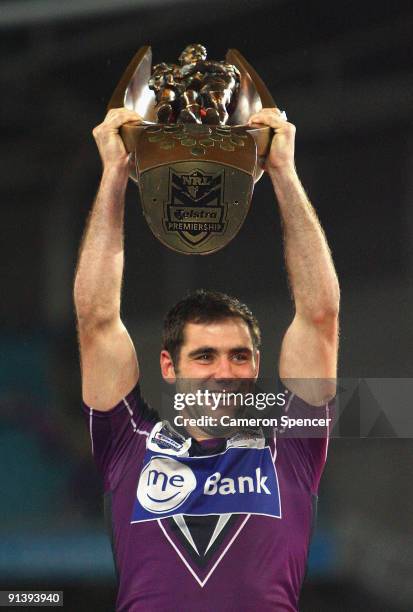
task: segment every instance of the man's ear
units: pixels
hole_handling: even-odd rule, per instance
[[[260,365],[260,351],[257,349],[255,352],[255,380],[258,378]]]
[[[176,376],[175,369],[172,358],[170,354],[167,350],[161,350],[160,357],[160,361],[161,373],[164,380],[169,384],[175,384],[176,380]]]

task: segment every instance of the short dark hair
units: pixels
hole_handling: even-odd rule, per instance
[[[175,365],[179,363],[180,352],[184,339],[184,328],[186,323],[210,323],[238,317],[245,321],[249,329],[254,349],[258,349],[261,341],[261,334],[258,322],[248,307],[237,299],[222,293],[199,289],[190,293],[171,308],[164,319],[162,343],[162,348],[168,351]]]

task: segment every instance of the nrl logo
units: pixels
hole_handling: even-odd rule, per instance
[[[224,234],[226,227],[227,206],[223,200],[223,171],[213,174],[208,174],[199,169],[195,169],[189,173],[179,173],[170,167],[169,172],[169,201],[165,204],[164,228],[167,233],[178,234],[182,240],[192,246],[201,244],[207,240],[211,234]]]

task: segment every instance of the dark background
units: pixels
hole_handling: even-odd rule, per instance
[[[413,181],[413,138],[411,116],[413,99],[412,46],[413,6],[411,2],[260,0],[193,2],[175,1],[28,1],[0,2],[1,70],[1,174],[2,230],[0,330],[0,477],[3,494],[0,506],[0,587],[65,589],[66,610],[112,610],[115,592],[109,545],[104,531],[99,483],[91,461],[88,434],[80,409],[80,382],[71,291],[77,251],[84,223],[98,186],[101,164],[90,132],[103,118],[107,102],[129,60],[140,46],[151,43],[155,62],[175,60],[186,43],[199,42],[207,46],[211,58],[222,60],[228,47],[238,48],[267,83],[279,107],[297,127],[296,165],[328,237],[342,287],[340,375],[344,377],[403,378],[412,377],[413,315],[412,185]],[[337,439],[332,442],[320,492],[319,525],[311,552],[310,570],[300,603],[303,612],[368,610],[405,611],[413,609],[412,476],[413,445],[410,439]],[[272,376],[276,370],[280,340],[292,314],[284,269],[279,218],[270,184],[266,176],[256,186],[252,208],[238,237],[220,253],[202,258],[174,255],[154,239],[142,216],[136,186],[130,184],[127,195],[124,319],[135,341],[141,363],[143,390],[155,406],[159,379],[158,353],[162,317],[169,306],[189,289],[203,287],[228,292],[244,300],[257,315],[263,327],[263,376]]]

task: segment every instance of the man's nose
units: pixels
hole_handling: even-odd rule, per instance
[[[226,382],[224,381],[232,379],[236,376],[233,370],[233,365],[230,359],[223,357],[218,361],[216,369],[214,373],[214,378],[221,381]]]

